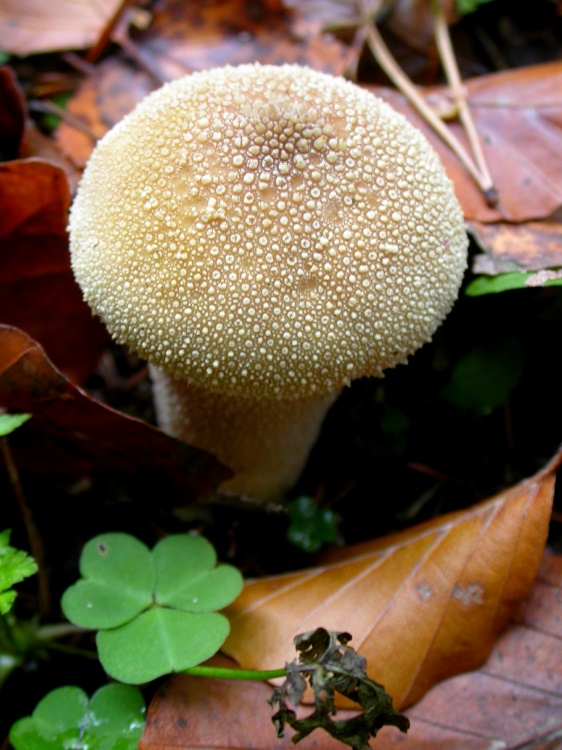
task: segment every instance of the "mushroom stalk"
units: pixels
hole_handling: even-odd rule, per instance
[[[150,365],[158,423],[163,431],[194,446],[211,452],[233,471],[234,477],[220,485],[222,491],[245,495],[267,502],[280,501],[295,483],[303,469],[311,449],[316,441],[326,413],[339,394],[331,393],[318,397],[278,400],[228,397],[195,387],[187,381],[175,378]]]

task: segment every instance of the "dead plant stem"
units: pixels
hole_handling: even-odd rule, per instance
[[[13,457],[8,438],[2,435],[0,442],[5,465],[26,529],[31,553],[38,566],[38,610],[41,615],[46,615],[50,608],[50,597],[48,581],[44,562],[45,558],[43,542],[35,524],[32,513],[26,501],[18,470]]]
[[[448,24],[443,9],[442,0],[432,0],[432,6],[435,41],[443,69],[457,106],[459,119],[464,129],[478,169],[481,175],[483,189],[486,195],[494,192],[494,185],[490,175],[477,130],[467,101],[466,90],[463,84],[452,45]]]
[[[416,87],[400,67],[383,39],[373,18],[364,8],[364,2],[360,2],[362,14],[362,24],[370,50],[380,66],[396,87],[406,98],[456,156],[488,200],[493,200],[493,193],[491,180],[487,172],[483,173],[467,151],[447,125],[442,121],[427,103]]]

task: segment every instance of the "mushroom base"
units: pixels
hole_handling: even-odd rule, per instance
[[[189,444],[213,453],[220,461],[233,470],[234,476],[219,486],[221,490],[242,495],[248,495],[263,502],[280,501],[297,480],[320,431],[326,413],[339,394],[332,393],[315,398],[287,400],[262,400],[226,397],[191,385],[186,381],[177,379],[150,365],[158,425],[164,432]]]

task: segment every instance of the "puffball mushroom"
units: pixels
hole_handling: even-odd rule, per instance
[[[462,213],[439,158],[420,131],[380,99],[351,82],[296,65],[247,64],[192,73],[153,92],[99,141],[87,165],[71,210],[69,227],[73,271],[88,303],[116,339],[150,362],[158,421],[163,430],[195,446],[211,451],[235,472],[222,488],[266,501],[281,499],[299,476],[327,411],[342,388],[358,377],[377,376],[400,363],[431,338],[456,300],[466,264],[467,242]]]

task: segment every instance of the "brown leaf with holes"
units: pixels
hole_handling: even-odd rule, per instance
[[[141,420],[127,416],[93,399],[66,379],[54,366],[38,343],[18,329],[0,325],[0,405],[7,411],[32,414],[32,418],[9,438],[17,468],[49,476],[61,475],[78,477],[96,474],[130,475],[143,482],[148,496],[155,481],[159,484],[159,502],[165,502],[166,494],[175,493],[175,505],[183,505],[210,492],[231,473],[212,456],[169,437]]]
[[[406,736],[391,727],[382,728],[373,744],[376,750],[490,750],[559,750],[562,745],[562,558],[547,551],[543,556],[536,581],[514,620],[497,641],[488,660],[479,670],[447,679],[434,687],[414,706],[406,712],[412,724]],[[139,748],[143,750],[178,750],[242,748],[248,750],[284,750],[292,746],[289,731],[281,741],[276,738],[271,720],[272,711],[267,702],[271,695],[271,687],[262,683],[209,680],[177,675],[161,687],[149,707],[146,726]],[[343,747],[318,730],[297,745],[303,750],[336,750]],[[336,719],[346,719],[356,713],[346,709],[338,711]],[[235,667],[235,663],[219,657],[217,665]],[[309,714],[311,707],[301,707],[299,714]]]
[[[469,105],[481,140],[484,154],[499,196],[499,202],[495,208],[488,206],[481,192],[455,157],[396,90],[370,87],[406,116],[426,134],[440,155],[451,178],[467,219],[487,223],[500,221],[519,222],[548,219],[562,206],[562,136],[562,61],[511,70],[470,79],[465,82]],[[469,150],[464,132],[457,120],[447,123],[462,144]],[[445,89],[429,89],[423,92],[430,102],[437,96],[442,96]]]
[[[548,530],[555,478],[553,473],[562,460],[562,452],[537,475],[468,510],[440,518],[407,531],[350,548],[326,557],[325,564],[299,572],[248,581],[242,594],[227,610],[232,630],[223,650],[244,668],[273,669],[293,659],[293,637],[318,627],[353,633],[354,648],[363,654],[371,666],[370,676],[385,686],[399,709],[415,702],[433,685],[446,677],[478,667],[486,660],[498,636],[529,591],[537,571]]]
[[[127,59],[113,56],[97,65],[94,75],[85,79],[68,106],[69,113],[84,123],[84,130],[79,130],[71,122],[62,123],[55,135],[61,150],[79,166],[85,165],[97,139],[127,113],[144,96],[160,84],[193,71],[228,64],[256,62],[277,64],[295,62],[334,74],[343,74],[353,58],[354,52],[331,35],[320,33],[326,18],[317,14],[315,4],[292,3],[290,8],[279,0],[202,0],[196,3],[163,1],[156,4],[152,24],[143,32],[136,33],[134,45],[129,46],[129,53],[134,52],[138,66],[132,66]]]
[[[532,221],[517,225],[501,222],[493,224],[487,224],[471,221],[469,227],[484,252],[475,256],[472,268],[473,272],[492,275],[506,272],[540,270],[547,268],[562,267],[562,221]]]
[[[81,292],[74,280],[70,265],[66,227],[70,195],[66,173],[53,164],[39,159],[13,160],[0,164],[0,323],[22,328],[43,345],[50,356],[69,378],[79,383],[93,370],[107,342],[107,333],[99,321],[93,318],[90,310],[83,301]]]
[[[18,84],[15,73],[9,66],[0,66],[0,160],[15,158],[19,155],[19,151],[24,131],[26,116],[26,109],[24,96]]]
[[[61,0],[2,0],[0,7],[0,48],[13,55],[25,56],[30,54],[72,49],[82,49],[94,46],[104,33],[107,26],[127,3],[127,0]]]

